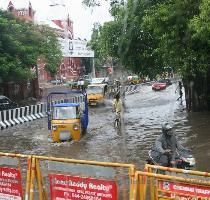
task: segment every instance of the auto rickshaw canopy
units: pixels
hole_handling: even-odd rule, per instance
[[[81,105],[78,103],[61,103],[53,105],[53,107],[76,107]]]

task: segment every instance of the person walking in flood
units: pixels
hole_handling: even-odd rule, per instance
[[[179,98],[178,96],[177,101],[181,99],[182,102],[183,91],[182,93],[182,86],[183,88],[181,81],[179,81],[179,83],[176,89],[175,94],[178,90],[179,94]]]
[[[122,106],[122,102],[120,98],[120,92],[117,92],[116,96],[115,94],[115,99],[114,99],[112,104],[113,106],[113,111],[114,111],[116,115],[115,120],[115,122],[120,123],[121,123],[121,118]]]

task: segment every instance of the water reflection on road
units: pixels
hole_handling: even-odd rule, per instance
[[[91,160],[106,161],[135,163],[140,168],[142,168],[147,157],[147,153],[154,143],[156,137],[161,131],[161,123],[168,121],[174,124],[177,136],[184,145],[190,148],[194,146],[193,152],[197,161],[197,169],[208,171],[210,170],[210,164],[208,161],[210,158],[210,138],[209,134],[210,126],[210,113],[186,113],[185,106],[176,100],[177,94],[174,93],[175,89],[175,84],[163,91],[155,92],[151,90],[151,86],[141,86],[139,93],[130,95],[126,97],[125,106],[126,106],[123,119],[124,123],[120,132],[115,130],[113,126],[114,115],[111,111],[111,100],[107,100],[105,106],[91,107],[89,111],[90,117],[89,132],[78,142],[70,142],[58,144],[52,144],[49,140],[49,132],[47,129],[47,124],[46,119],[39,120],[16,126],[0,132],[0,141],[1,139],[0,151],[7,152],[15,152],[27,154],[33,154]]]

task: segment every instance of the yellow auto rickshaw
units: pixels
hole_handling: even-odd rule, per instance
[[[136,75],[132,75],[134,76],[129,76],[127,77],[127,81],[129,85],[135,85],[140,83],[140,80],[138,76]]]
[[[87,89],[86,92],[87,90],[87,94],[88,104],[91,105],[96,105],[100,103],[103,103],[104,102],[107,91],[107,84],[90,84],[92,85],[88,85]]]
[[[56,103],[52,105],[48,99],[48,129],[51,130],[52,138],[53,142],[59,142],[71,140],[77,140],[77,141],[81,139],[82,133],[86,132],[86,131],[88,124],[88,110],[87,97],[86,93],[84,93],[80,91],[76,91],[72,92],[64,92],[54,93],[54,92],[49,94],[48,97],[54,95],[71,93],[72,94],[82,94],[84,98],[80,98],[84,100],[83,102],[74,103],[70,102]]]

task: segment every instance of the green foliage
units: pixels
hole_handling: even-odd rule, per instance
[[[95,52],[98,58],[102,63],[109,58],[117,59],[123,66],[132,70],[136,73],[143,75],[148,74],[154,78],[154,74],[159,72],[159,69],[162,69],[162,63],[160,64],[161,59],[157,59],[158,57],[157,52],[153,51],[156,44],[156,40],[151,35],[142,25],[143,19],[145,13],[146,5],[139,1],[133,1],[129,0],[126,6],[124,2],[112,4],[111,10],[114,20],[106,23],[102,26],[97,29],[97,37],[93,37],[92,37],[91,44],[92,48]],[[94,36],[95,32],[93,32],[93,36]]]
[[[196,74],[201,73],[205,74],[209,68],[210,36],[210,19],[209,15],[210,11],[210,0],[200,0],[196,1],[192,0],[153,0],[149,1],[145,0],[128,0],[126,4],[119,1],[112,2],[110,11],[114,19],[113,21],[105,23],[92,33],[98,36],[91,39],[91,46],[95,51],[99,62],[103,62],[110,57],[118,59],[121,64],[137,73],[153,77],[157,74],[162,72],[165,67],[171,66],[176,70],[181,72],[183,76],[189,75],[196,76]]]
[[[191,32],[193,44],[193,47],[197,54],[198,61],[197,65],[199,69],[203,72],[207,72],[210,68],[210,62],[209,64],[210,58],[210,53],[209,55],[210,49],[210,15],[209,17],[210,9],[210,1],[206,0],[202,0],[200,6],[200,12],[199,14],[194,16],[192,20],[191,18],[189,25],[189,28]]]
[[[45,68],[51,75],[53,78],[57,73],[58,67],[61,62],[62,56],[61,49],[60,51],[60,46],[55,33],[47,27],[45,26],[41,26],[37,27],[39,31],[38,33],[40,34],[39,37],[40,38],[39,45],[39,56],[43,57],[46,63],[46,67]]]
[[[101,6],[101,0],[87,0],[83,0],[82,2],[85,6],[90,7],[94,7]],[[110,5],[112,6],[118,4],[119,4],[123,5],[125,0],[109,0]],[[109,1],[107,0],[102,0],[103,1]]]
[[[8,13],[0,11],[0,66],[0,76],[4,82],[12,81],[19,82],[25,82],[30,79],[34,77],[34,75],[30,70],[37,64],[37,60],[40,56],[44,58],[47,64],[47,68],[51,74],[55,74],[57,71],[57,66],[61,59],[61,52],[59,48],[58,42],[54,33],[47,28],[42,28],[31,23],[20,20]]]
[[[88,74],[92,72],[92,59],[90,58],[81,58],[82,68],[84,65],[85,69],[85,74]]]
[[[83,4],[87,6],[87,7],[91,7],[100,6],[100,1],[98,0],[83,0]]]
[[[91,46],[91,49],[93,49],[95,54],[95,66],[97,67],[101,65],[103,61],[102,50],[102,48],[100,46],[100,37],[99,33],[100,25],[98,24],[94,24],[93,33],[92,31],[91,42],[87,45]]]
[[[115,20],[106,23],[98,29],[98,36],[93,49],[97,52],[99,61],[105,60],[111,57],[117,58],[121,64],[137,73],[141,75],[148,75],[154,77],[164,71],[164,67],[172,67],[174,71],[179,72],[183,77],[183,81],[185,86],[187,109],[192,110],[199,110],[203,108],[207,108],[210,90],[208,84],[210,80],[209,71],[210,73],[210,14],[210,0],[151,0],[127,0],[127,4],[113,3],[110,12]]]

